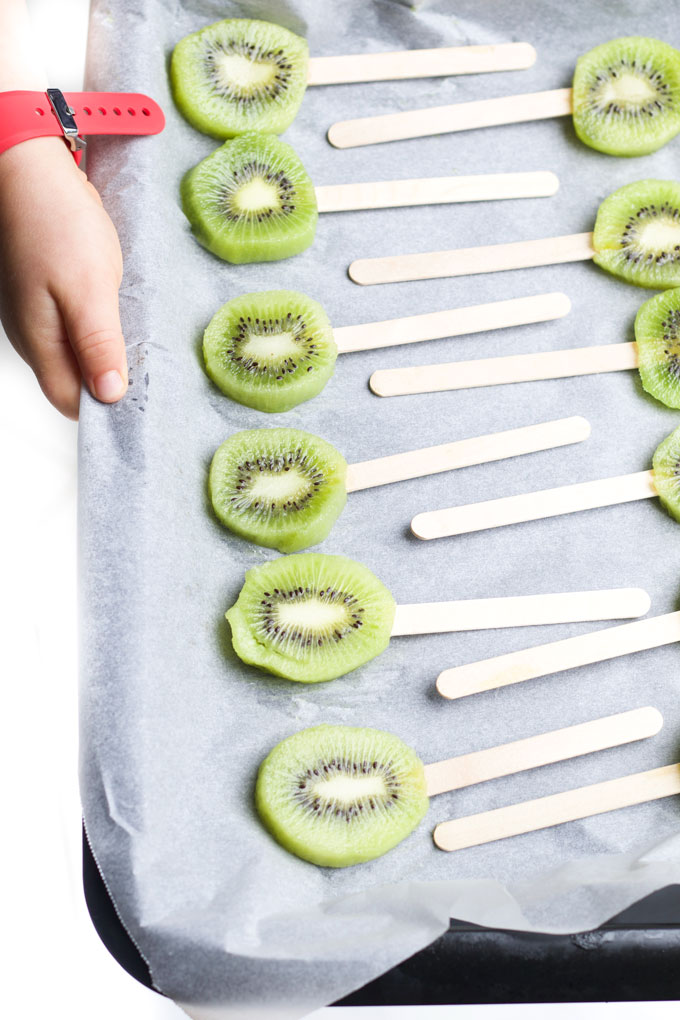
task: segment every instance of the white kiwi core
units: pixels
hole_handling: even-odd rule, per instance
[[[387,796],[388,792],[383,777],[379,775],[351,776],[339,774],[326,778],[322,778],[310,788],[310,793],[322,800],[331,801],[349,806],[362,798]]]
[[[348,613],[343,604],[327,602],[314,597],[306,600],[288,603],[280,602],[276,605],[276,613],[278,620],[283,627],[298,631],[302,630],[321,633],[344,627],[348,621]]]
[[[608,79],[602,87],[599,97],[601,103],[605,105],[611,102],[619,106],[639,106],[644,105],[657,96],[656,90],[644,76],[640,76],[631,72],[619,73],[617,77]]]
[[[266,361],[281,362],[286,358],[293,358],[301,352],[292,332],[282,331],[278,333],[264,335],[258,334],[249,334],[247,340],[241,345],[240,355],[244,358],[250,358],[259,362]]]
[[[264,472],[256,474],[249,486],[249,495],[251,499],[261,499],[267,502],[285,502],[298,496],[310,487],[308,478],[292,467],[288,472]]]
[[[238,210],[245,213],[250,212],[258,213],[271,211],[280,207],[278,186],[259,177],[254,177],[240,186],[234,194],[232,201]]]
[[[222,53],[216,55],[214,59],[215,74],[218,84],[224,88],[234,88],[243,93],[247,93],[258,90],[274,81],[278,70],[276,65],[271,63],[252,60],[242,54],[234,53]]]
[[[676,223],[661,219],[654,219],[642,224],[638,229],[639,246],[648,251],[656,251],[660,252],[672,250],[680,241],[680,226]]]

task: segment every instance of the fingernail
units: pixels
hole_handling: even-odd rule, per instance
[[[114,401],[123,395],[125,387],[121,375],[116,370],[110,370],[97,377],[94,381],[95,396],[100,400],[106,402]]]

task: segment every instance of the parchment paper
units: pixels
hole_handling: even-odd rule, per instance
[[[654,499],[427,544],[409,538],[408,521],[419,511],[646,469],[657,444],[679,423],[678,415],[645,396],[634,372],[381,400],[366,388],[371,370],[389,367],[631,340],[635,311],[650,293],[616,281],[590,263],[360,289],[345,274],[352,258],[544,237],[591,230],[599,202],[619,185],[642,177],[677,178],[679,142],[634,161],[607,157],[580,145],[567,118],[336,152],[324,139],[331,122],[355,116],[568,86],[578,54],[619,34],[648,34],[680,44],[671,8],[639,0],[634,3],[438,0],[409,7],[394,0],[216,2],[212,0],[93,0],[88,87],[147,91],[164,105],[168,128],[155,139],[91,141],[88,169],[119,229],[125,256],[122,311],[131,369],[131,390],[120,406],[104,407],[84,396],[81,414],[82,794],[88,837],[121,919],[149,963],[155,985],[197,1018],[301,1014],[346,994],[438,937],[452,916],[490,925],[564,932],[593,927],[652,889],[680,880],[680,814],[671,799],[448,855],[433,848],[430,831],[438,821],[677,761],[680,727],[678,651],[671,646],[450,703],[436,696],[433,682],[442,668],[592,630],[592,624],[394,639],[385,654],[342,680],[311,687],[279,681],[238,662],[222,614],[235,601],[247,567],[279,555],[229,535],[213,520],[206,497],[206,471],[215,448],[234,430],[278,425],[300,426],[333,442],[350,462],[579,413],[594,425],[585,444],[350,495],[347,508],[320,549],[366,562],[403,602],[641,585],[652,594],[654,615],[677,609],[680,556],[679,528]],[[167,59],[178,38],[223,16],[267,17],[308,36],[312,55],[529,39],[539,50],[539,62],[529,71],[443,79],[312,88],[285,138],[297,149],[316,184],[496,171],[554,170],[562,183],[555,198],[323,215],[313,248],[289,261],[235,267],[219,261],[194,242],[178,203],[180,176],[216,145],[183,122],[168,93]],[[252,809],[257,765],[273,745],[292,732],[321,721],[374,726],[396,732],[429,762],[647,703],[664,712],[666,728],[653,740],[437,797],[419,831],[379,861],[340,871],[321,869],[292,857],[269,838]],[[199,354],[202,330],[221,303],[242,292],[277,288],[300,289],[321,301],[337,326],[561,289],[572,297],[574,311],[561,321],[342,357],[322,395],[284,415],[268,416],[230,402],[206,379]]]

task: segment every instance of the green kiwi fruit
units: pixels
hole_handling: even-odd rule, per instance
[[[269,291],[242,295],[224,304],[212,318],[204,334],[203,349],[206,372],[226,395],[244,405],[266,412],[281,412],[289,410],[319,393],[333,373],[337,352],[331,325],[321,305],[304,294],[290,291]]]
[[[623,186],[606,198],[599,207],[593,235],[594,261],[616,276],[639,286],[662,289],[680,286],[680,183],[675,181],[647,179]]]
[[[573,122],[578,137],[587,145],[602,152],[618,156],[638,156],[656,151],[680,131],[680,52],[672,46],[652,38],[632,36],[616,39],[596,47],[577,60],[573,84]]]
[[[232,630],[233,648],[243,661],[286,679],[307,683],[331,680],[355,669],[381,653],[388,645],[395,613],[395,602],[387,588],[363,565],[344,557],[312,553],[302,553],[281,558],[250,569],[236,603],[226,614]]]
[[[170,78],[175,102],[186,119],[199,130],[222,140],[254,130],[280,134],[291,124],[302,102],[308,79],[308,47],[304,39],[284,28],[269,22],[245,19],[225,19],[186,36],[174,47],[170,67]]]
[[[653,457],[653,470],[654,484],[663,506],[672,517],[680,522],[680,427],[677,427],[657,448]]]
[[[429,805],[423,764],[412,749],[397,737],[385,731],[337,725],[320,725],[299,732],[280,742],[260,765],[255,792],[256,807],[267,829],[284,848],[307,861],[327,867],[344,867],[368,861],[389,851],[414,830],[425,815]]]
[[[318,216],[315,189],[301,162],[291,147],[271,134],[250,132],[225,143],[186,174],[181,185],[182,206],[198,241],[211,252],[232,263],[281,260],[304,250],[313,242]]]
[[[643,387],[651,395],[669,407],[680,409],[680,289],[675,288],[656,295],[641,306],[635,319],[635,334],[638,356],[638,366]]]
[[[219,447],[213,458],[209,475],[210,496],[216,515],[225,526],[235,533],[260,545],[275,548],[282,552],[294,552],[316,544],[326,537],[346,503],[345,480],[347,465],[341,454],[329,443],[307,432],[286,428],[244,430],[234,434]]]

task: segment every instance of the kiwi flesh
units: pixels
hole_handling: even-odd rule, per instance
[[[214,254],[231,263],[245,263],[283,259],[305,250],[313,241],[318,217],[315,189],[300,160],[292,148],[272,134],[250,132],[225,143],[189,171],[182,180],[181,193],[183,209],[199,242]]]
[[[427,812],[428,802],[423,764],[412,749],[396,736],[381,730],[337,725],[320,725],[299,732],[280,742],[260,765],[255,792],[256,807],[265,826],[281,845],[300,858],[325,867],[344,867],[368,861],[389,851],[414,830]]]
[[[680,521],[680,427],[677,427],[657,448],[653,457],[653,472],[654,484],[662,504],[667,511],[675,520]]]
[[[233,647],[241,660],[275,675],[297,682],[312,683],[330,680],[350,672],[381,653],[388,645],[396,608],[391,593],[365,566],[348,558],[317,553],[300,553],[268,562],[249,570],[237,601],[225,615],[231,626]]]
[[[635,320],[635,334],[638,356],[638,365],[643,388],[651,395],[671,408],[680,409],[680,289],[675,288],[656,295],[641,306]]]
[[[573,122],[578,137],[587,145],[602,152],[618,156],[638,156],[656,151],[680,131],[680,52],[672,46],[652,38],[631,36],[613,40],[592,49],[577,61],[573,84]]]
[[[341,454],[329,443],[307,432],[286,428],[248,430],[235,433],[220,446],[213,457],[209,475],[210,496],[217,517],[231,531],[253,542],[284,552],[294,552],[316,544],[327,536],[346,503],[345,480],[347,465]]]
[[[174,47],[170,67],[170,79],[175,102],[186,119],[199,130],[222,140],[254,130],[280,134],[290,125],[297,113],[305,92],[308,76],[308,48],[305,40],[287,29],[269,22],[247,19],[225,19],[186,36]]]
[[[645,179],[621,187],[604,200],[598,210],[593,237],[594,261],[617,277],[639,286],[662,289],[680,286],[680,183],[672,180]]]
[[[321,305],[302,293],[282,290],[246,294],[231,300],[221,307],[211,320],[204,334],[203,351],[207,374],[226,395],[244,405],[266,412],[284,412],[317,395],[333,373],[337,352],[331,325]]]

